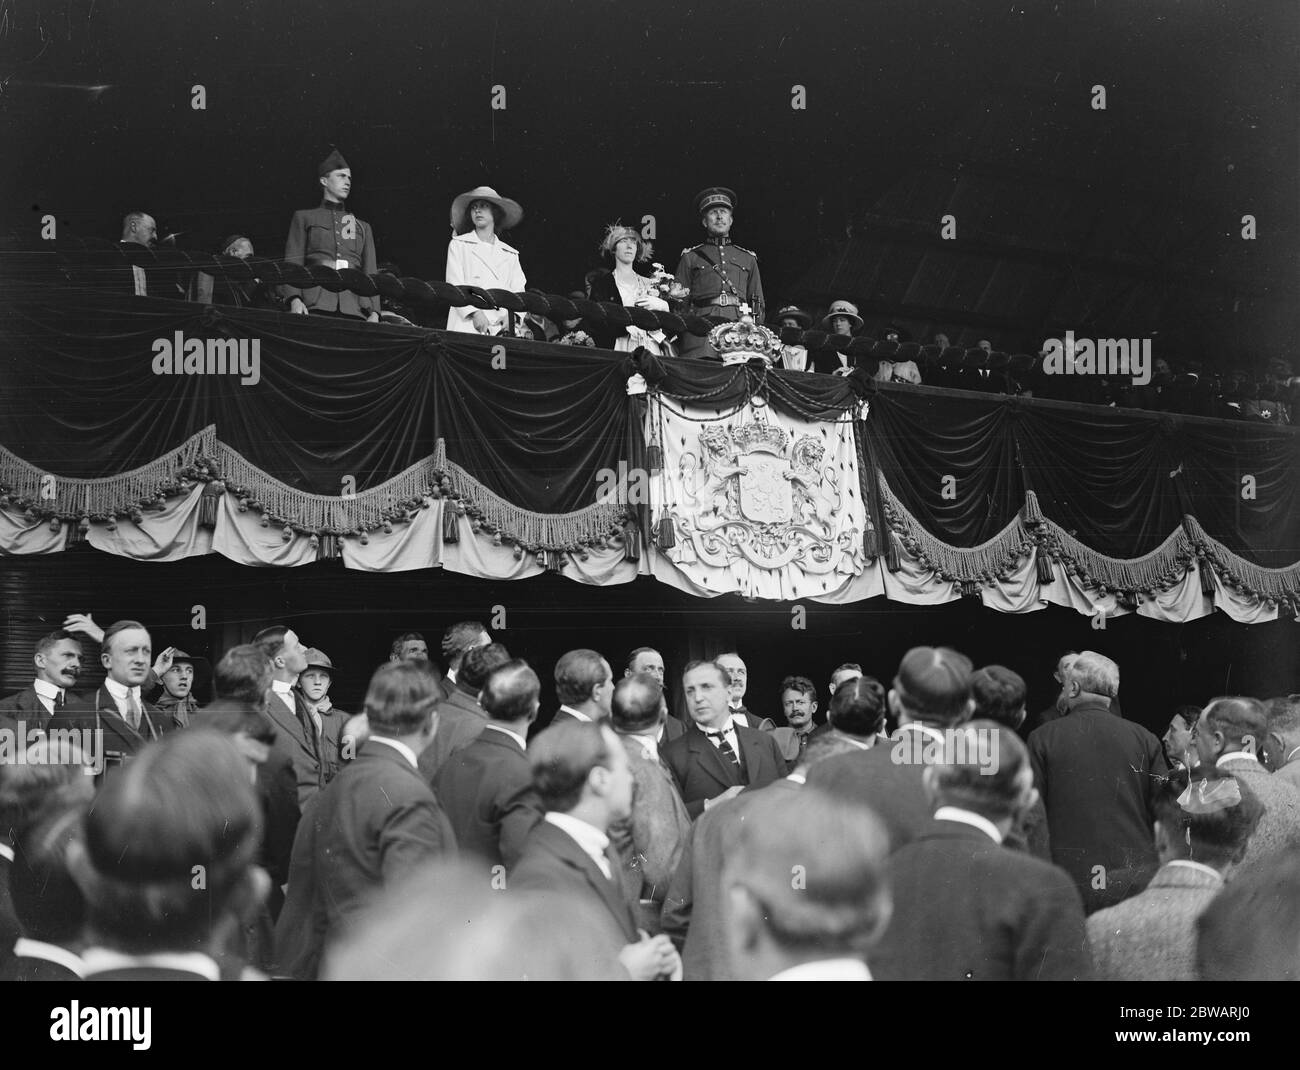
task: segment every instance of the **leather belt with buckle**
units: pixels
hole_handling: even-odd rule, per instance
[[[693,299],[694,305],[703,307],[710,306],[722,307],[735,306],[740,304],[740,300],[729,294],[724,293],[713,296]]]

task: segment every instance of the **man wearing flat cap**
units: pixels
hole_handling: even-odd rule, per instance
[[[308,648],[305,654],[306,668],[299,674],[296,684],[306,710],[312,721],[318,736],[340,745],[344,725],[350,715],[332,705],[329,692],[335,671],[330,658],[322,651],[316,648]],[[355,756],[350,754],[345,756],[349,758]]]
[[[729,237],[737,200],[734,191],[721,187],[711,187],[700,192],[695,199],[696,212],[707,232],[707,240],[694,247],[683,250],[676,274],[677,281],[690,290],[689,305],[684,314],[705,317],[715,324],[741,319],[741,304],[747,305],[755,321],[761,323],[764,317],[764,299],[756,254],[732,243]],[[679,340],[679,356],[716,357],[706,339],[686,332]]]
[[[377,257],[372,229],[347,209],[346,200],[352,186],[352,174],[347,161],[336,149],[318,165],[319,182],[324,190],[320,207],[295,212],[285,247],[284,260],[306,266],[322,265],[340,270],[351,268],[373,276],[377,271]],[[379,322],[380,296],[360,296],[347,290],[334,293],[322,287],[298,288],[285,285],[281,290],[292,312],[333,315]]]

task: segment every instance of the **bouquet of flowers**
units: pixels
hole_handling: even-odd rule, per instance
[[[653,272],[650,281],[654,289],[654,294],[671,304],[679,303],[689,297],[690,293],[689,289],[681,284],[673,275],[665,270],[662,264],[652,263]]]
[[[567,345],[574,345],[590,347],[595,347],[594,341],[588,333],[582,330],[575,330],[567,333],[557,340],[558,344]]]

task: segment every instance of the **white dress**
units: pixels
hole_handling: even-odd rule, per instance
[[[448,283],[459,286],[468,285],[489,289],[501,289],[516,293],[525,291],[526,282],[518,251],[498,238],[492,243],[482,242],[474,231],[452,237],[449,244],[445,278]],[[450,308],[447,330],[476,333],[471,317],[476,308],[472,305]],[[489,334],[500,334],[506,327],[508,312],[504,310],[482,310],[491,325]]]
[[[634,325],[629,325],[624,333],[619,335],[615,341],[615,352],[630,352],[643,345],[651,354],[658,356],[672,355],[665,333],[661,330],[648,332]],[[657,301],[656,311],[668,311],[669,307],[649,282],[641,277],[631,285],[625,284],[615,272],[613,276],[622,304],[626,307],[636,306],[638,301],[647,296]]]

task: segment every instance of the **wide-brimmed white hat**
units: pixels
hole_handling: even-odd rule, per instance
[[[494,204],[500,208],[505,215],[498,229],[505,230],[517,225],[523,219],[523,210],[519,203],[511,199],[501,197],[492,187],[480,186],[458,196],[453,200],[450,212],[451,224],[456,234],[464,233],[473,228],[468,219],[468,208],[473,202],[481,200]]]
[[[857,306],[846,300],[836,300],[832,304],[828,313],[822,320],[822,330],[831,330],[831,319],[842,316],[849,319],[852,323],[854,330],[860,329],[864,323],[858,312]]]

